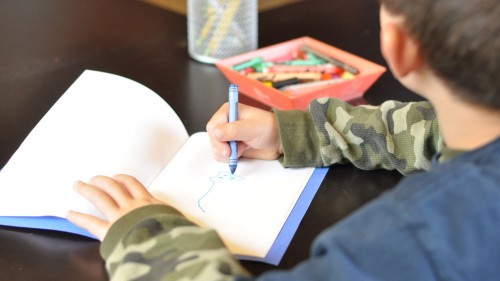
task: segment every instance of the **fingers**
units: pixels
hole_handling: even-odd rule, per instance
[[[213,156],[216,160],[226,162],[230,154],[230,149],[227,141],[238,140],[238,155],[252,158],[267,159],[276,159],[281,154],[280,149],[280,142],[278,124],[274,114],[269,111],[242,104],[239,104],[239,117],[236,122],[227,122],[228,109],[228,105],[224,104],[213,116],[207,125],[207,131],[209,134],[212,147],[212,152]]]
[[[228,122],[228,104],[226,103],[216,112],[207,124],[207,131],[209,134],[212,147],[212,153],[214,158],[219,161],[223,162],[227,161],[230,154],[230,148],[227,141],[238,140],[238,155],[252,158],[267,159],[276,159],[281,154],[280,147],[280,142],[277,121],[273,113],[269,111],[242,104],[240,104],[238,109],[239,117],[237,121],[233,122]]]
[[[206,129],[209,134],[213,134],[215,129],[218,125],[228,123],[228,109],[229,111],[228,103],[224,103],[219,109],[211,118],[207,124]]]
[[[130,192],[129,193],[129,188],[122,183],[112,178],[105,176],[96,176],[91,179],[90,183],[93,187],[97,187],[99,189],[103,192],[95,192],[95,195],[105,193],[115,202],[118,207],[124,204],[129,201],[132,196]]]
[[[113,219],[121,214],[123,209],[130,208],[136,204],[145,204],[164,203],[155,199],[144,186],[135,178],[131,176],[122,174],[119,174],[112,177],[100,176],[93,177],[89,184],[79,181],[75,182],[75,190],[93,204],[108,218]]]
[[[78,181],[74,184],[74,189],[95,206],[104,216],[107,220],[103,220],[94,216],[71,211],[67,215],[68,220],[77,225],[87,230],[102,240],[106,234],[110,226],[117,220],[124,215],[135,209],[148,205],[157,204],[165,204],[165,203],[153,197],[147,190],[138,180],[131,176],[119,174],[113,177],[97,176],[91,179],[89,183]]]
[[[74,224],[82,228],[86,229],[101,241],[103,240],[110,226],[110,223],[93,216],[73,211],[69,211],[67,215],[67,219]]]
[[[258,122],[251,119],[257,118],[258,115],[265,111],[242,104],[238,104],[239,119],[234,122],[228,122],[228,104],[226,103],[216,112],[207,124],[207,131],[212,138],[220,142],[227,142],[232,140],[241,141],[247,141],[255,138],[255,128]]]
[[[148,190],[134,177],[127,175],[123,174],[120,174],[113,176],[113,179],[119,183],[124,187],[125,187],[129,195],[134,198],[147,198],[152,197]]]
[[[230,154],[230,147],[226,141],[221,140],[222,134],[218,126],[228,123],[228,103],[224,103],[220,108],[212,117],[207,124],[206,129],[209,135],[212,148],[212,153],[215,159],[222,162],[227,161]]]
[[[116,200],[106,191],[100,187],[94,186],[93,184],[89,184],[85,183],[81,181],[77,181],[74,185],[74,189],[81,195],[94,205],[95,205],[98,210],[109,219],[116,217],[119,206]],[[109,183],[111,182],[104,179],[97,179],[97,182],[101,182]],[[95,179],[98,177],[96,177],[91,180],[92,183],[96,183]],[[111,188],[106,187],[107,191]],[[100,176],[99,178],[105,178]]]

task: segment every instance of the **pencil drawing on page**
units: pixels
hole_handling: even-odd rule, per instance
[[[243,180],[244,178],[234,175],[229,172],[219,171],[218,174],[209,178],[210,186],[207,192],[201,196],[198,200],[198,206],[202,212],[206,212],[202,205],[202,201],[214,188],[217,183],[227,181],[234,181]]]

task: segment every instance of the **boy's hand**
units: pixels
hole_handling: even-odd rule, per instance
[[[85,183],[78,180],[74,186],[75,190],[97,207],[97,209],[106,217],[106,221],[94,216],[73,211],[68,212],[67,219],[74,224],[86,229],[102,241],[112,224],[122,216],[133,210],[147,205],[160,204],[166,204],[154,198],[140,182],[132,176],[124,175],[116,175],[111,178],[104,176],[97,176],[91,179],[90,183]]]
[[[226,103],[216,112],[207,124],[206,129],[210,137],[214,158],[219,161],[227,161],[230,154],[230,150],[228,141],[234,140],[238,141],[238,154],[249,158],[270,159],[277,159],[282,153],[281,144],[278,127],[277,120],[272,112],[263,110],[242,104],[238,104],[238,120],[234,122],[228,123],[228,104]]]

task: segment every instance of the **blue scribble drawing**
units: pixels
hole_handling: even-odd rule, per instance
[[[214,188],[216,183],[224,181],[228,181],[243,180],[244,178],[234,175],[229,172],[227,172],[219,171],[217,175],[209,178],[211,185],[208,191],[202,196],[198,199],[198,206],[204,213],[205,211],[206,210],[202,207],[201,202],[213,189]]]

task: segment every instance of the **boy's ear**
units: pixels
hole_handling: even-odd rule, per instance
[[[381,50],[383,55],[396,78],[403,78],[414,70],[417,70],[421,65],[421,60],[417,44],[402,27],[402,26],[397,23],[392,22],[386,24],[381,27]]]

